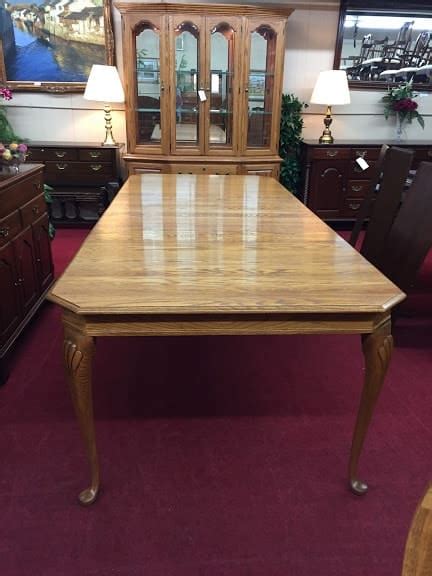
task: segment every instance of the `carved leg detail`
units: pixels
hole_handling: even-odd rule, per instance
[[[349,466],[349,478],[351,490],[356,494],[361,495],[367,492],[368,485],[357,478],[358,463],[362,448],[378,397],[381,390],[393,350],[393,339],[391,333],[391,322],[389,317],[388,320],[379,326],[373,333],[362,336],[362,345],[365,362],[365,379],[352,443]]]
[[[66,370],[69,381],[71,394],[76,414],[84,441],[90,465],[91,477],[91,485],[78,496],[81,504],[88,505],[94,502],[99,490],[99,469],[95,438],[91,381],[92,361],[94,350],[94,339],[84,334],[77,328],[65,323],[64,358]]]

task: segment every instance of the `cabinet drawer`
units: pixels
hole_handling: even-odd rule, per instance
[[[350,158],[351,149],[347,148],[325,148],[327,147],[319,148],[318,147],[313,149],[312,156],[315,159],[346,159]]]
[[[341,214],[345,217],[351,217],[356,218],[358,212],[361,206],[363,200],[360,198],[346,198],[344,202],[343,211],[342,209],[343,214]]]
[[[419,162],[422,161],[427,161],[431,162],[432,160],[432,148],[428,149],[420,149],[415,151],[415,160]]]
[[[78,160],[78,150],[74,148],[54,148],[34,147],[30,146],[27,155],[27,161],[37,161],[60,160]]]
[[[171,164],[169,168],[170,173],[179,174],[209,174],[230,175],[237,174],[237,165],[223,164],[213,164],[209,165],[201,164],[193,164],[186,163],[182,164]]]
[[[367,161],[369,166],[365,171],[354,161],[350,161],[348,169],[348,177],[355,179],[370,179],[374,173],[376,162],[374,161]]]
[[[16,236],[20,232],[21,228],[21,223],[20,216],[18,210],[4,218],[0,220],[0,247],[3,246]]]
[[[45,167],[45,177],[48,184],[64,183],[90,184],[104,184],[111,179],[115,179],[116,177],[111,163],[105,163],[96,161],[92,162],[73,162],[60,161],[56,162],[46,162]]]
[[[353,148],[352,151],[352,156],[351,156],[354,160],[357,158],[361,157],[365,159],[366,160],[376,160],[379,158],[380,148]]]
[[[348,197],[353,198],[363,198],[369,192],[371,184],[369,180],[348,180],[347,186],[346,193]]]
[[[112,161],[113,157],[113,150],[109,149],[79,149],[79,160],[92,162],[95,161],[108,162]]]
[[[26,227],[35,221],[43,215],[46,211],[46,204],[45,199],[43,194],[25,205],[20,209],[23,226]]]

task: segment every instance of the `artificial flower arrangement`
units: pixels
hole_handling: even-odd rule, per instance
[[[414,99],[419,95],[413,92],[412,81],[408,81],[393,88],[389,88],[387,93],[381,100],[384,104],[384,115],[387,120],[390,115],[395,115],[400,123],[406,122],[411,123],[415,118],[423,129],[425,125],[424,120],[418,110],[418,104]]]
[[[27,149],[27,145],[23,143],[13,142],[7,145],[0,143],[0,161],[3,163],[13,165],[17,165],[25,161],[26,157]]]

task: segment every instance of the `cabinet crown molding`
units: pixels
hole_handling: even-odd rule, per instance
[[[256,4],[221,4],[205,4],[205,12],[208,14],[222,14],[226,15],[233,14],[239,15],[239,9],[243,15],[260,17],[267,16],[280,16],[287,17],[294,11],[296,3],[292,4],[268,4],[264,5]],[[121,13],[126,13],[141,12],[145,11],[150,12],[154,10],[160,13],[166,12],[169,13],[184,13],[186,8],[188,14],[202,14],[203,8],[203,4],[179,3],[148,3],[114,2],[114,7],[118,9]]]

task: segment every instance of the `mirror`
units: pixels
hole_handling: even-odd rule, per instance
[[[341,4],[338,33],[335,54],[334,68],[346,70],[351,88],[369,88],[382,89],[389,85],[411,80],[415,88],[423,90],[432,90],[432,3],[406,0],[342,0]]]

